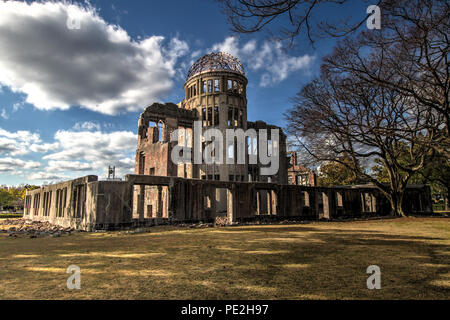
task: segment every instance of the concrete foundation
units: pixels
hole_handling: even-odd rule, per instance
[[[229,222],[246,221],[269,218],[278,219],[298,218],[304,220],[335,219],[351,217],[387,216],[391,214],[389,202],[379,190],[371,186],[325,188],[257,182],[248,183],[244,182],[210,181],[172,177],[165,177],[142,175],[127,175],[125,181],[98,181],[97,176],[89,176],[27,192],[25,203],[24,218],[37,221],[48,221],[56,225],[88,231],[121,229],[137,226],[179,222],[214,221],[216,217],[226,216]],[[404,197],[404,210],[410,214],[431,214],[432,210],[430,189],[426,186],[409,186]],[[218,210],[217,190],[223,190],[226,196],[226,211]],[[156,196],[150,200],[150,206],[144,197],[150,187]]]

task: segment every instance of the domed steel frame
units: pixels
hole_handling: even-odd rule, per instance
[[[194,76],[203,72],[212,71],[231,71],[239,73],[245,76],[245,72],[242,64],[238,59],[227,53],[221,52],[214,52],[204,56],[198,60],[193,64],[189,70],[186,81]]]

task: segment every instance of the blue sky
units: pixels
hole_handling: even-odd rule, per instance
[[[80,6],[65,2],[20,2],[0,0],[0,184],[15,185],[26,183],[38,185],[90,174],[105,175],[108,164],[116,165],[119,175],[132,172],[136,143],[137,119],[144,108],[156,101],[177,103],[183,99],[183,86],[187,70],[194,61],[212,50],[226,51],[239,57],[243,63],[249,80],[248,93],[248,118],[253,121],[261,120],[284,127],[283,112],[290,107],[289,99],[319,72],[321,58],[332,50],[335,39],[319,40],[314,48],[305,39],[299,39],[294,47],[287,50],[269,39],[266,33],[253,34],[236,37],[230,30],[218,4],[212,0],[119,1],[93,0]],[[363,19],[367,2],[356,0],[344,7],[320,9],[316,18]],[[80,22],[80,29],[67,27],[67,16]]]

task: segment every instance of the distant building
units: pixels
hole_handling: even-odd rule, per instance
[[[315,172],[307,168],[302,165],[298,164],[298,160],[297,153],[293,152],[287,152],[288,158],[288,184],[292,185],[309,186],[313,186],[311,187],[317,186],[317,176]]]

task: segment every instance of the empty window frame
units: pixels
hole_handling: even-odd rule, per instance
[[[219,108],[220,107],[216,106],[214,108],[214,126],[219,126]]]
[[[33,202],[33,206],[34,210],[33,215],[37,216],[39,214],[40,204],[40,194],[36,194],[35,196],[34,194]]]
[[[220,92],[220,83],[219,79],[215,79],[214,82],[214,92]]]
[[[227,83],[227,89],[230,90],[233,88],[233,81],[232,80],[228,80]]]
[[[47,216],[51,215],[50,214],[51,207],[52,201],[52,191],[50,191],[49,193],[48,191],[47,207]]]
[[[60,210],[59,212],[60,204],[60,200],[62,195],[62,191],[61,189],[57,189],[56,192],[56,199],[55,203],[56,211],[56,216],[59,217],[60,215]]]
[[[139,175],[144,175],[145,173],[145,162],[146,158],[144,153],[142,151],[139,156]]]
[[[67,196],[67,187],[63,189],[60,189],[59,192],[59,197],[57,205],[57,213],[58,217],[64,217],[66,204]]]
[[[25,205],[26,211],[28,215],[30,214],[31,204],[31,196],[27,195],[29,196],[26,196]]]
[[[212,125],[212,107],[208,107],[208,111],[207,124],[208,127]]]
[[[234,108],[230,107],[228,109],[228,118],[227,123],[228,127],[231,127],[233,123],[233,109]]]
[[[202,118],[204,128],[206,125],[207,127],[207,118],[206,111],[206,107],[203,107],[202,110]]]
[[[162,122],[160,122],[162,121],[158,122],[158,142],[162,142],[166,141],[164,139],[164,135],[163,137],[164,133],[164,126]]]
[[[257,155],[258,153],[258,140],[256,137],[252,138],[253,137],[247,137],[248,153],[250,155]]]
[[[51,203],[52,191],[49,191],[44,193],[44,203],[43,207],[44,211],[44,216],[48,216],[50,215]]]
[[[228,145],[227,150],[227,156],[229,160],[233,160],[234,163],[236,151],[236,140],[233,141],[233,142]]]
[[[212,91],[212,80],[208,80],[208,92],[211,93]]]

